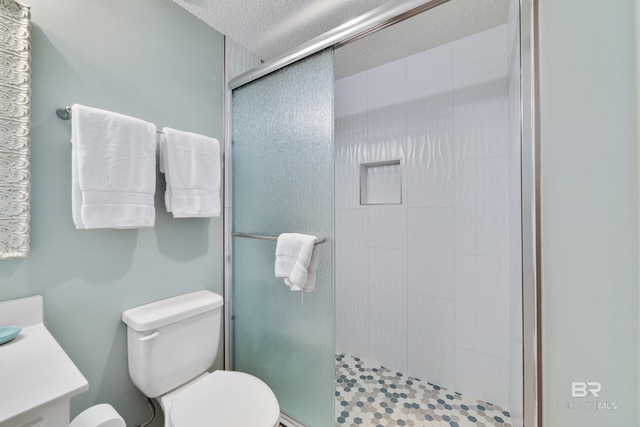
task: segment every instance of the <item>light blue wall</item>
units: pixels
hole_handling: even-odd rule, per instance
[[[634,7],[640,7],[638,0],[601,1],[597,0],[539,0],[541,203],[542,307],[543,426],[548,427],[565,427],[638,426],[638,120],[636,58],[639,54],[634,25]],[[599,397],[572,397],[571,382],[601,382],[602,388]],[[594,410],[584,404],[609,405],[610,410]]]
[[[119,318],[124,309],[157,299],[204,288],[222,293],[222,219],[174,219],[166,213],[163,200],[164,180],[159,174],[156,193],[156,224],[154,229],[126,230],[75,230],[71,215],[71,166],[70,123],[56,118],[55,108],[75,103],[79,103],[127,114],[155,123],[222,139],[223,79],[223,37],[168,0],[29,0],[32,10],[33,53],[32,116],[32,256],[26,260],[0,261],[0,301],[38,294],[44,295],[46,325],[89,381],[90,390],[72,400],[72,415],[97,402],[110,402],[124,416],[129,426],[138,425],[149,417],[144,397],[129,380],[126,356],[126,328]],[[222,367],[222,359],[218,358],[215,367]]]

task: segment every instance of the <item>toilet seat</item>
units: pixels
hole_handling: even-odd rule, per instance
[[[215,371],[184,389],[174,400],[170,412],[170,418],[172,427],[273,427],[278,424],[280,410],[276,397],[269,387],[259,379],[246,373],[231,371]]]

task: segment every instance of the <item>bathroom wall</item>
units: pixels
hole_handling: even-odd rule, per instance
[[[591,0],[538,0],[539,40],[541,239],[541,285],[543,426],[548,427],[581,426],[639,426],[638,357],[638,130],[640,113],[638,103],[639,9],[640,2],[629,0],[606,2]],[[599,397],[572,397],[572,382],[600,382]]]
[[[56,0],[30,0],[33,27],[32,144],[32,255],[28,259],[0,262],[0,301],[39,294],[44,296],[46,325],[89,381],[90,390],[72,400],[72,415],[97,402],[110,402],[124,417],[130,426],[142,424],[150,416],[145,399],[130,381],[127,369],[126,329],[120,318],[122,310],[154,300],[200,289],[222,292],[222,218],[200,219],[173,219],[166,211],[163,200],[164,178],[158,174],[156,194],[156,224],[154,228],[134,230],[75,230],[71,215],[71,167],[70,122],[56,118],[55,109],[76,102],[130,115],[164,126],[169,126],[215,137],[222,141],[223,89],[223,37],[169,0]],[[214,366],[223,367],[220,356]]]
[[[509,407],[510,341],[509,273],[510,217],[512,201],[510,193],[510,158],[509,121],[507,25],[502,26],[336,81],[336,328],[337,352],[347,352],[463,393]],[[378,187],[382,198],[393,188],[401,192],[402,202],[397,204],[361,205],[359,192],[360,164],[401,158],[401,176],[386,181],[391,185]],[[521,256],[517,247],[514,256]]]

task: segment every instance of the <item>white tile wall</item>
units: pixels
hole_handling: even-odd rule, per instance
[[[455,203],[456,253],[492,256],[506,256],[508,249],[508,230],[509,226],[508,215],[508,180],[509,176],[507,156],[465,160],[456,162]]]
[[[359,133],[340,136],[336,134],[336,144],[335,177],[336,181],[335,192],[335,199],[336,207],[343,208],[360,208],[360,181],[359,183],[360,171],[359,166],[361,162],[365,162],[364,157],[364,151],[362,142],[366,137],[366,133]]]
[[[335,266],[336,276],[339,280],[354,283],[367,284],[369,279],[368,260],[368,213],[366,209],[336,209],[335,216],[335,234],[341,238],[335,240],[335,247],[336,255]]]
[[[454,203],[454,165],[453,116],[408,124],[407,131],[406,179],[407,185],[407,203],[409,207],[452,207]]]
[[[335,128],[336,136],[340,136],[358,133],[364,133],[367,129],[367,80],[360,78],[356,75],[335,82],[334,114],[336,119]]]
[[[454,300],[438,298],[417,294],[410,294],[409,303],[408,362],[412,375],[450,389],[455,389],[454,374]]]
[[[453,112],[453,44],[448,44],[410,56],[406,59],[407,69],[407,78],[406,82],[407,92],[407,122],[419,122],[435,118],[451,116]]]
[[[456,313],[461,313],[456,318],[455,337],[456,345],[471,350],[507,359],[509,355],[509,304],[508,281],[508,267],[507,260],[503,258],[468,255],[456,255],[455,306]]]
[[[369,323],[373,325],[404,333],[407,329],[407,259],[406,250],[379,248],[369,248]]]
[[[229,37],[225,37],[225,61],[227,82],[243,73],[248,71],[262,63],[260,59],[250,51]]]
[[[405,156],[406,146],[406,126],[394,133],[385,133],[381,131],[377,134],[370,132],[367,133],[366,142],[363,147],[363,140],[360,140],[360,151],[361,161],[367,163],[384,161],[389,160],[403,160]],[[389,122],[392,118],[380,118],[376,124],[383,129],[385,121]]]
[[[456,154],[456,159],[467,159],[508,155],[508,94],[507,61],[506,56],[500,56],[457,68],[454,72],[454,98],[455,102],[454,117],[456,124],[455,132]]]
[[[455,354],[455,377],[456,391],[471,396],[482,396],[483,400],[508,408],[509,396],[509,361],[458,347],[456,347]]]
[[[454,208],[409,208],[408,217],[408,229],[412,231],[408,236],[408,284],[410,293],[426,295],[443,298],[454,299],[455,258],[454,235]]]
[[[510,246],[512,254],[509,265],[509,304],[510,308],[509,335],[510,350],[509,354],[510,372],[510,402],[509,407],[512,412],[512,423],[514,427],[522,426],[523,378],[523,336],[522,275],[522,258],[514,255],[521,249],[521,205],[511,205],[510,210]]]
[[[369,354],[367,359],[378,363],[395,371],[404,373],[407,372],[407,337],[406,333],[400,333],[381,327],[374,325],[369,325]]]
[[[367,301],[369,288],[365,285],[346,282],[336,282],[336,323],[342,327],[336,328],[336,351],[340,352],[345,352],[365,357],[369,354],[368,345],[368,330],[369,326],[368,309]]]
[[[407,245],[407,208],[405,204],[402,205],[377,205],[369,206],[367,210],[368,214],[368,239],[370,247],[379,248],[385,248],[406,249]]]
[[[506,25],[502,25],[494,28],[459,40],[453,43],[453,52],[454,68],[478,62],[499,56],[505,56],[507,53],[507,32]]]
[[[336,82],[336,241],[337,349],[473,396],[508,406],[510,361],[514,331],[510,327],[510,282],[516,279],[510,272],[510,246],[519,252],[518,240],[509,237],[518,227],[515,202],[519,178],[517,142],[512,139],[517,133],[508,124],[514,118],[513,75],[508,74],[514,61],[507,60],[507,26],[503,26],[364,72]],[[360,163],[402,159],[402,205],[359,205]]]
[[[406,60],[400,60],[376,68],[366,72],[367,84],[367,130],[369,138],[372,142],[392,136],[405,133],[406,127]]]

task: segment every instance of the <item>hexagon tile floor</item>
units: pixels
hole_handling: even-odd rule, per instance
[[[498,406],[484,401],[469,399],[458,393],[452,392],[433,384],[401,374],[380,366],[375,366],[347,354],[338,354],[336,358],[336,427],[383,426],[450,427],[487,427],[492,426],[511,427],[509,412]]]

